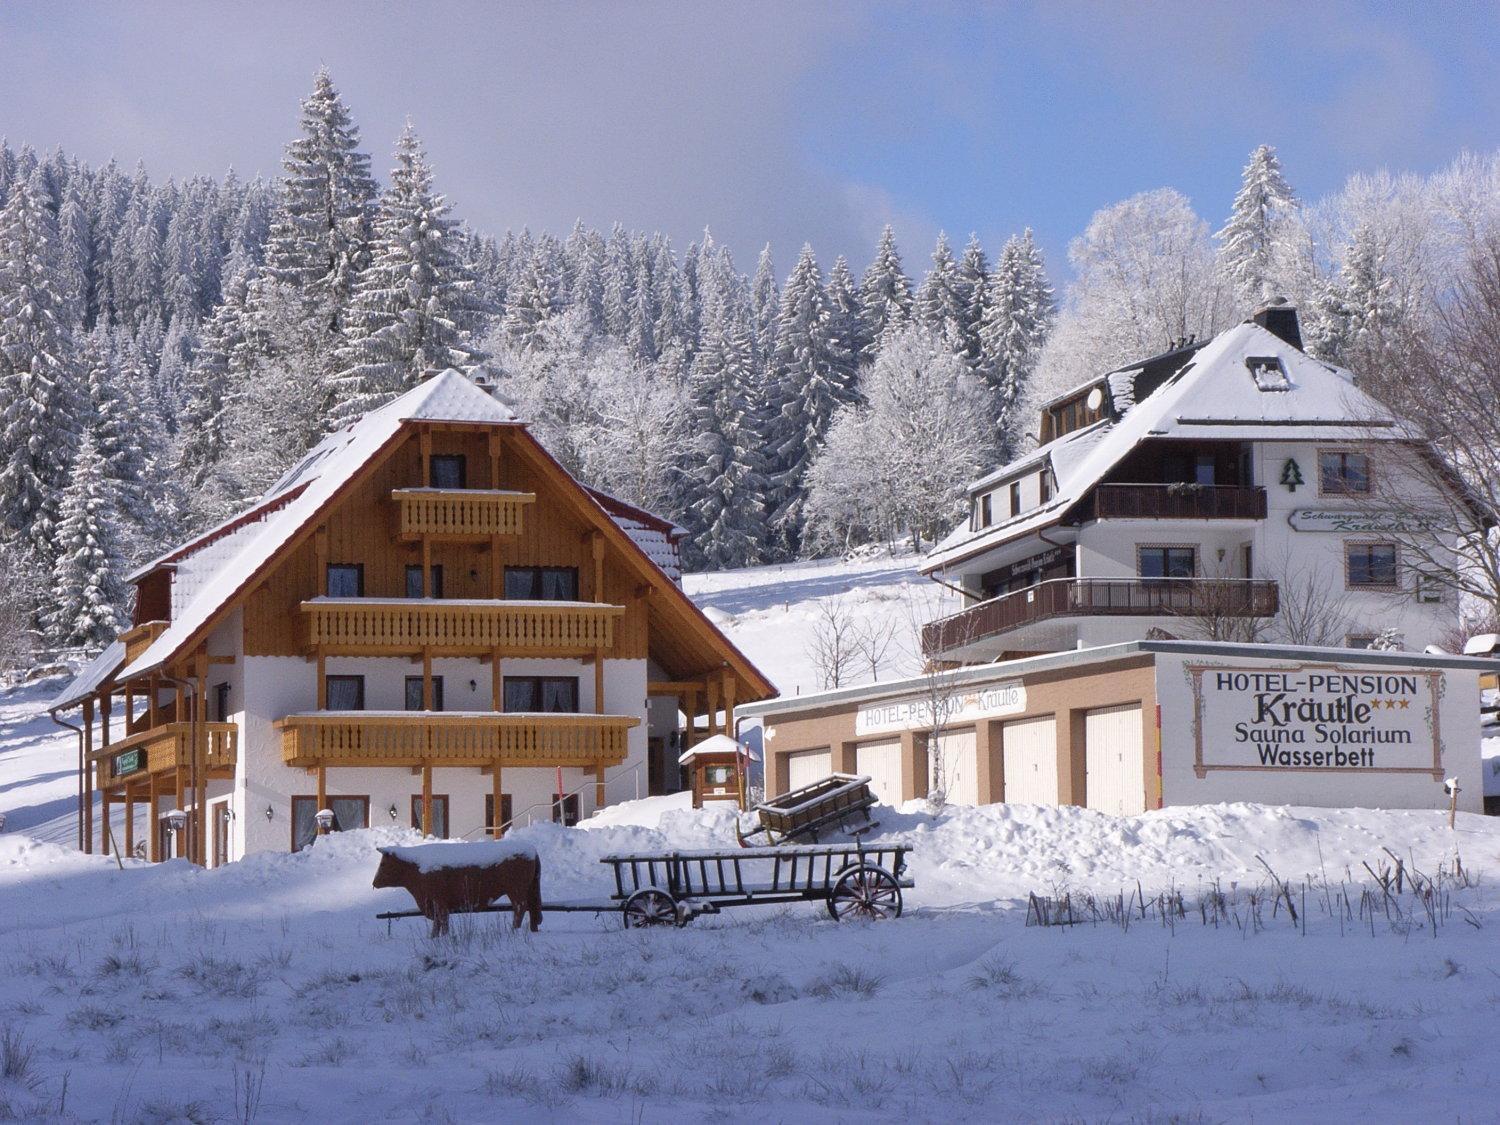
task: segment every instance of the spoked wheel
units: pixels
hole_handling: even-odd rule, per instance
[[[876,920],[899,917],[902,911],[901,889],[895,877],[883,868],[870,864],[865,864],[848,870],[839,876],[827,905],[828,912],[836,920],[855,918]]]
[[[663,925],[680,925],[676,901],[667,892],[654,888],[647,888],[634,893],[626,901],[623,908],[623,920],[625,928],[638,928]]]

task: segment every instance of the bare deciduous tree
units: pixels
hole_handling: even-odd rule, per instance
[[[836,597],[823,599],[817,603],[814,631],[808,649],[822,689],[833,689],[844,685],[850,676],[855,661],[859,653],[859,633],[858,626],[844,603]]]

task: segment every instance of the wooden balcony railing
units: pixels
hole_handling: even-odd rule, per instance
[[[168,621],[151,621],[131,628],[120,634],[120,639],[125,645],[125,664],[128,665],[141,655],[168,626]]]
[[[93,752],[92,757],[97,771],[96,786],[103,789],[140,777],[171,772],[178,768],[188,769],[192,765],[190,743],[193,723],[183,721],[168,723],[132,734]],[[237,728],[233,723],[202,723],[200,734],[208,739],[205,762],[210,774],[232,775],[237,761]]]
[[[1029,624],[1053,618],[1085,616],[1269,617],[1278,613],[1278,588],[1274,581],[1177,578],[1175,579],[1056,579],[996,597],[923,626],[923,647],[928,656],[950,652]]]
[[[1113,483],[1098,485],[1081,510],[1082,519],[1116,518],[1135,519],[1223,519],[1254,520],[1265,519],[1267,510],[1265,489],[1258,487],[1208,486],[1189,484],[1153,484]]]
[[[301,603],[307,622],[309,647],[319,647],[330,654],[373,655],[418,652],[426,648],[452,655],[484,655],[499,650],[511,655],[581,655],[612,648],[616,621],[625,613],[623,607],[597,603],[488,600],[384,599],[319,599]]]
[[[399,507],[398,535],[403,541],[424,537],[444,541],[480,541],[496,536],[513,536],[521,533],[523,509],[535,501],[535,494],[511,491],[486,490],[398,489],[391,494]]]
[[[289,715],[274,724],[282,733],[283,762],[294,767],[349,765],[413,766],[418,765],[483,766],[498,762],[503,766],[580,766],[613,765],[625,760],[628,731],[641,723],[638,717],[594,714],[343,712]]]

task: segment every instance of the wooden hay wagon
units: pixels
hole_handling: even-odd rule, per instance
[[[822,901],[833,919],[862,918],[875,920],[899,917],[902,910],[902,889],[914,886],[906,871],[906,859],[912,849],[904,844],[864,846],[856,842],[847,844],[681,851],[606,856],[600,861],[613,867],[615,884],[614,902],[619,902],[626,928],[672,924],[680,927],[700,914],[714,914],[729,906]]]
[[[766,843],[775,846],[806,837],[814,841],[835,830],[857,833],[867,831],[876,825],[868,810],[877,802],[875,796],[869,790],[869,776],[836,773],[753,806],[760,822],[759,827],[747,833],[735,827],[741,846],[750,847],[755,837],[764,834]]]

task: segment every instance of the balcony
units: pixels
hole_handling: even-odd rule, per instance
[[[635,716],[567,714],[356,712],[321,712],[288,716],[274,724],[282,736],[283,761],[290,766],[308,768],[320,766],[484,766],[538,766],[591,767],[618,764],[626,757],[628,731],[641,723]]]
[[[192,764],[191,743],[192,722],[172,722],[130,735],[93,752],[97,787],[103,789],[155,775],[190,769]],[[231,723],[205,723],[199,728],[207,734],[206,766],[210,776],[232,777],[237,761],[237,727]]]
[[[535,501],[535,494],[500,490],[452,490],[416,488],[395,490],[391,494],[399,509],[398,538],[407,542],[424,537],[436,541],[461,542],[483,542],[497,536],[513,536],[521,533],[523,510]]]
[[[616,623],[624,613],[624,607],[598,603],[488,600],[321,598],[302,603],[308,634],[307,645],[333,655],[393,655],[431,650],[440,655],[488,655],[498,650],[513,656],[581,656],[612,648]]]
[[[1055,618],[1096,616],[1184,617],[1188,618],[1273,617],[1278,611],[1278,589],[1274,581],[1252,580],[1176,578],[1170,579],[1084,579],[1056,579],[994,598],[923,626],[923,649],[930,656],[948,654],[1021,627]]]
[[[1082,519],[1234,520],[1256,521],[1266,518],[1267,506],[1265,489],[1258,487],[1214,486],[1187,484],[1148,484],[1119,483],[1098,485],[1079,511]]]

